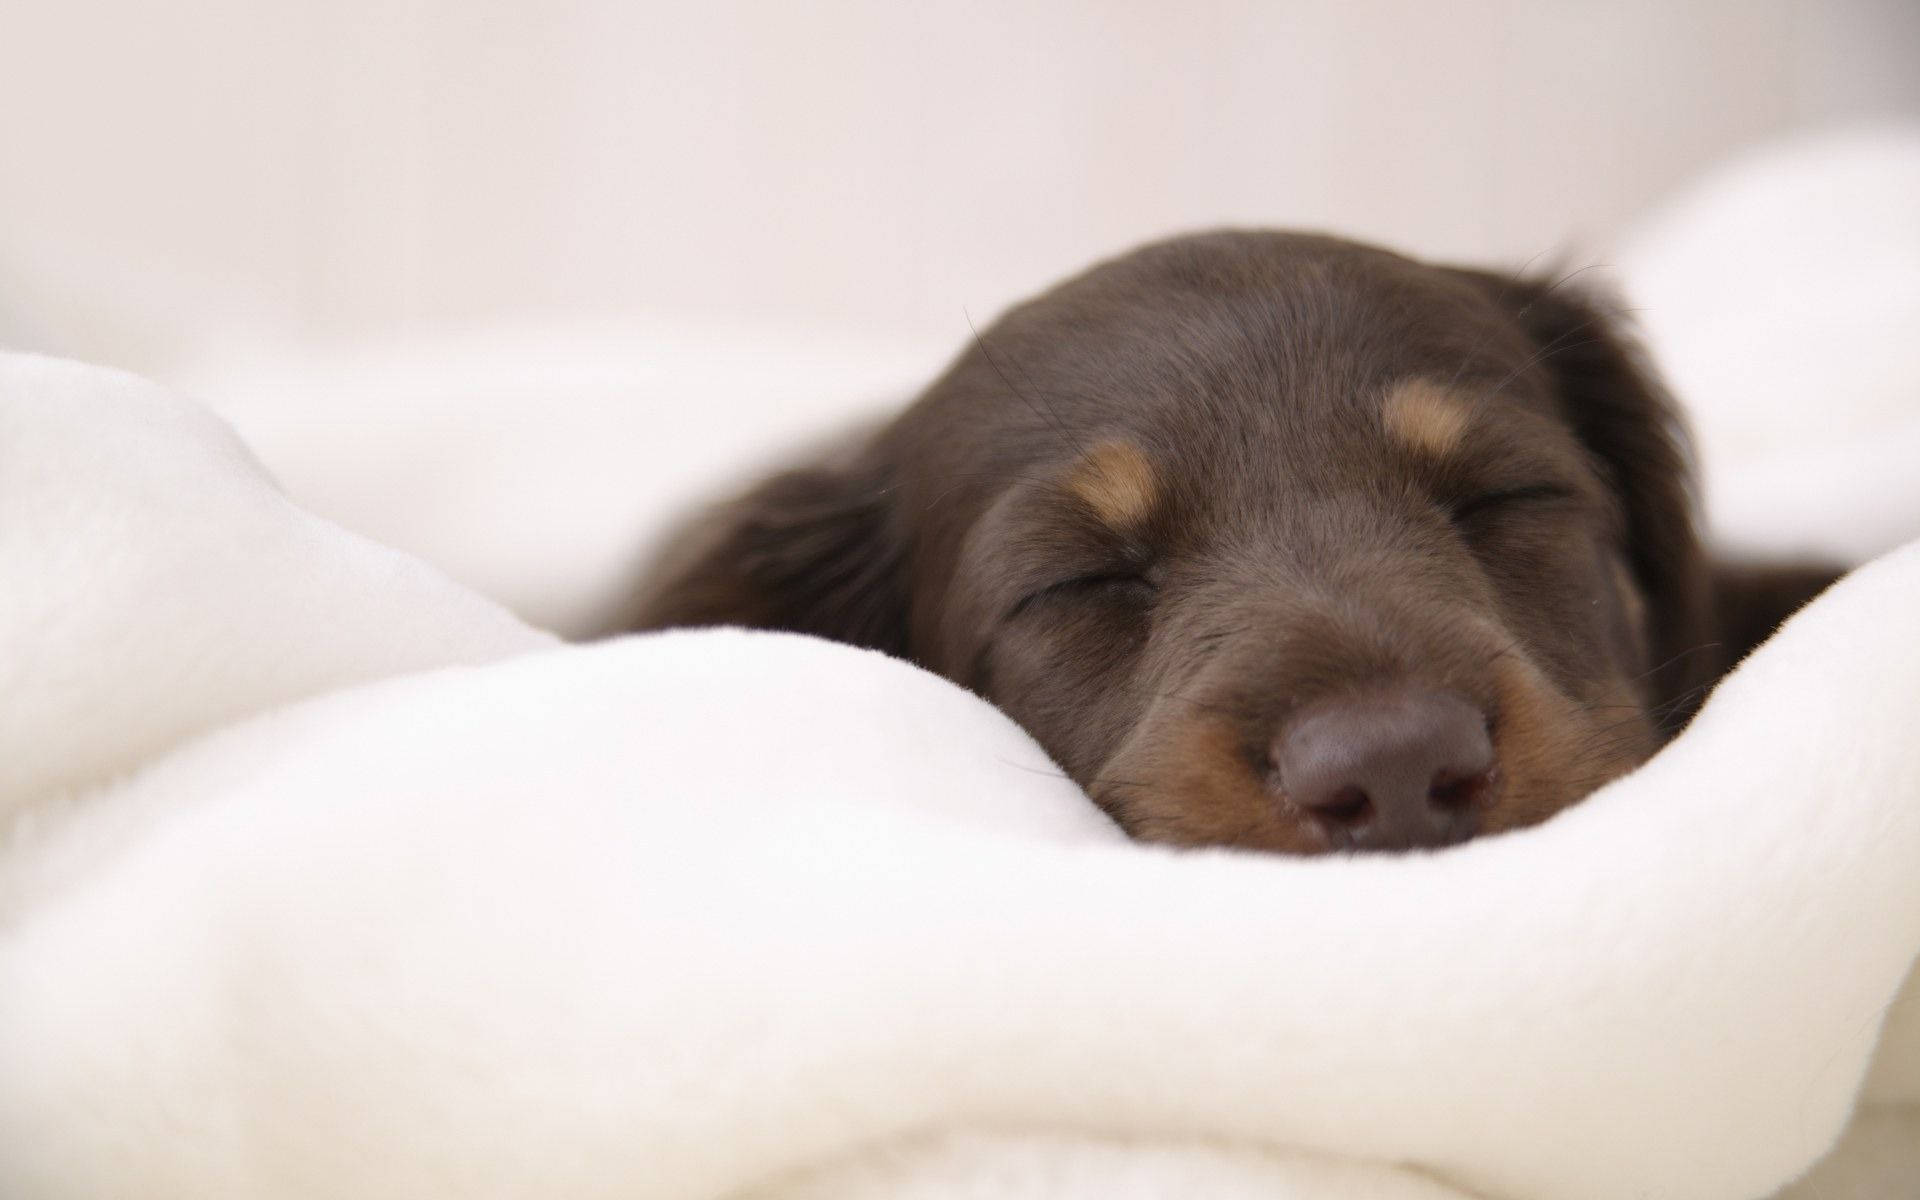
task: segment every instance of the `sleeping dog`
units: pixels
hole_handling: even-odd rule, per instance
[[[1675,409],[1610,312],[1571,285],[1430,264],[1333,238],[1278,232],[1220,232],[1154,244],[1089,270],[1005,314],[898,418],[838,456],[773,478],[689,528],[644,592],[631,628],[734,624],[814,634],[903,656],[988,698],[1023,726],[1120,826],[1140,840],[1304,852],[1432,847],[1540,821],[1638,764],[1686,721],[1713,680],[1835,575],[1829,569],[1716,567],[1696,536],[1686,450]]]

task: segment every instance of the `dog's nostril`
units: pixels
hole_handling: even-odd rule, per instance
[[[1462,776],[1444,771],[1435,776],[1428,792],[1428,802],[1439,809],[1455,811],[1466,809],[1478,801],[1490,786],[1491,780],[1490,771],[1467,776]]]
[[[1324,798],[1304,805],[1314,816],[1327,824],[1347,829],[1351,829],[1365,824],[1372,815],[1372,803],[1366,792],[1357,787],[1345,787]]]
[[[1321,704],[1292,721],[1275,740],[1271,753],[1280,786],[1299,811],[1319,825],[1335,845],[1380,849],[1443,845],[1471,837],[1496,784],[1495,759],[1487,721],[1479,709],[1458,694],[1407,686]]]

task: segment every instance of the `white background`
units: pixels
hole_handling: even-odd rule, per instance
[[[1009,300],[1097,257],[1162,232],[1226,222],[1326,227],[1431,254],[1514,265],[1541,253],[1591,251],[1679,182],[1733,151],[1791,130],[1920,112],[1920,5],[1894,0],[1240,2],[1091,2],[610,3],[593,0],[73,0],[39,3],[0,2],[0,341],[166,374],[183,352],[259,334],[323,344],[427,334],[506,320],[629,313],[806,323],[949,346]]]

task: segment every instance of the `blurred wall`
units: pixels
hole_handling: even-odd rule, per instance
[[[1150,3],[1133,0],[616,3],[593,0],[68,0],[0,7],[0,340],[159,372],[191,345],[228,338],[356,339],[539,314],[630,312],[791,319],[950,342],[1011,298],[1093,258],[1163,231],[1228,222],[1328,227],[1438,255],[1517,263],[1543,252],[1600,246],[1646,204],[1710,160],[1779,132],[1853,118],[1920,113],[1920,6],[1905,0],[1459,0]]]

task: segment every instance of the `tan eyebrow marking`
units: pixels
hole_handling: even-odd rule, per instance
[[[1469,424],[1469,412],[1463,400],[1432,380],[1412,379],[1396,385],[1387,396],[1382,409],[1382,423],[1390,435],[1411,449],[1437,457],[1449,454],[1458,446]]]
[[[1067,487],[1108,526],[1120,530],[1130,529],[1142,523],[1154,507],[1158,494],[1158,485],[1150,463],[1137,448],[1126,442],[1103,442],[1089,451],[1072,469],[1067,478]]]

